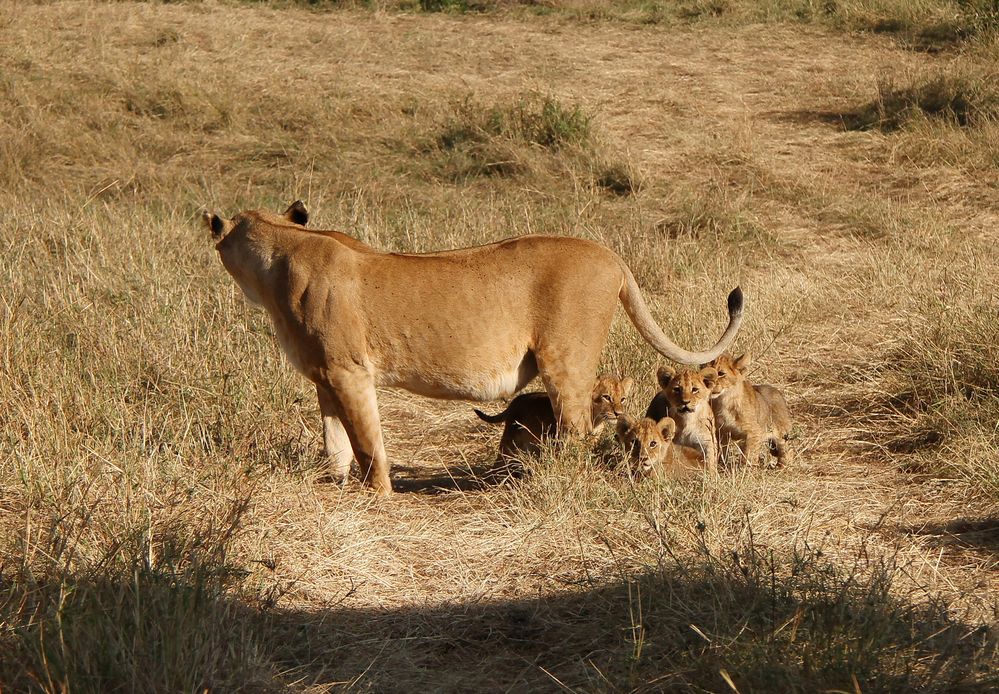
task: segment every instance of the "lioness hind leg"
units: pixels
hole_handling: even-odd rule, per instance
[[[324,452],[328,466],[328,474],[335,482],[342,483],[349,475],[351,462],[354,457],[353,451],[349,438],[336,409],[333,397],[323,387],[317,386],[317,393],[322,416]]]
[[[545,382],[546,388],[549,394],[555,416],[557,436],[562,436],[566,434],[575,435],[584,435],[590,433],[592,426],[590,415],[592,386],[588,381],[583,387],[577,387],[573,384],[562,383],[558,384]]]
[[[373,379],[366,373],[346,373],[339,376],[327,386],[353,450],[354,457],[358,462],[363,483],[379,494],[390,494],[392,490],[387,459],[384,447]]]
[[[558,436],[568,433],[578,435],[588,434],[592,431],[591,405],[594,379],[597,365],[597,359],[573,359],[572,355],[560,355],[562,360],[547,360],[544,355],[538,354],[538,361],[541,378],[551,401]]]

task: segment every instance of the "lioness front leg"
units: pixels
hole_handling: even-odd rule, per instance
[[[388,465],[381,430],[374,381],[368,372],[342,372],[331,376],[328,384],[324,384],[330,394],[359,466],[362,482],[378,494],[388,494],[392,492]]]
[[[352,446],[343,424],[340,420],[332,395],[322,386],[317,386],[317,393],[322,417],[324,454],[328,467],[328,474],[336,483],[343,483],[349,475],[351,462],[354,457]]]

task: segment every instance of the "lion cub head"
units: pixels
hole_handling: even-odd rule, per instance
[[[627,451],[629,470],[633,478],[641,479],[652,475],[656,469],[664,467],[672,453],[672,440],[676,430],[676,424],[671,418],[665,417],[657,421],[647,416],[633,423],[626,415],[618,418],[617,429],[617,439]]]
[[[596,380],[592,393],[591,410],[591,421],[594,428],[601,427],[605,422],[618,419],[624,411],[624,404],[634,384],[633,379],[628,377],[621,379],[615,375],[601,374]]]
[[[657,373],[657,377],[661,390],[666,396],[671,414],[682,415],[695,412],[703,403],[707,403],[717,380],[717,371],[710,366],[704,367],[699,372],[685,369],[677,371],[668,366],[662,366]]]
[[[712,387],[712,398],[726,390],[742,384],[745,380],[745,372],[752,362],[752,357],[748,353],[736,358],[723,354],[706,365],[715,370],[717,376]]]

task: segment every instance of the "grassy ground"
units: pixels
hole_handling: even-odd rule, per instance
[[[632,4],[452,5],[444,13],[286,4],[0,3],[0,652],[0,684],[13,691],[337,690],[396,691],[986,691],[995,688],[999,526],[997,255],[999,120],[993,5],[986,3],[691,2]],[[725,293],[740,283],[749,300],[738,348],[756,354],[754,378],[784,387],[798,423],[797,463],[781,471],[732,471],[716,479],[629,485],[578,448],[546,453],[522,482],[483,483],[500,432],[475,418],[469,405],[379,393],[397,494],[387,501],[319,482],[319,414],[312,389],[283,362],[265,316],[248,306],[222,268],[197,218],[201,210],[281,209],[297,197],[306,201],[317,226],[344,229],[379,247],[420,251],[466,245],[526,233],[572,234],[602,241],[628,260],[664,328],[684,346],[705,347],[721,332]],[[605,367],[637,378],[636,414],[653,394],[657,357],[620,316],[605,354]]]

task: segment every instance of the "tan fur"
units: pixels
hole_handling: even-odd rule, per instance
[[[733,441],[740,447],[742,463],[756,466],[762,454],[772,453],[780,466],[791,461],[785,441],[791,428],[790,412],[783,394],[771,385],[753,385],[745,375],[745,370],[751,363],[751,358],[747,353],[736,359],[724,354],[708,364],[715,369],[718,376],[713,387],[712,404],[721,447],[726,451]]]
[[[668,415],[676,422],[675,442],[700,451],[705,465],[712,470],[717,470],[718,450],[713,411],[710,402],[711,392],[716,375],[714,369],[707,367],[697,371],[687,369],[677,370],[665,365],[658,370],[657,377],[661,390],[653,399],[645,415],[657,421]]]
[[[550,398],[543,391],[518,395],[503,412],[489,416],[475,408],[475,413],[482,419],[490,423],[505,423],[499,450],[499,458],[513,457],[519,453],[536,454],[543,439],[554,437],[557,429],[555,417]],[[590,422],[593,433],[599,432],[607,421],[615,420],[622,414],[624,404],[633,385],[633,378],[623,378],[603,373],[597,379],[592,392],[590,410]]]
[[[687,477],[706,468],[701,451],[672,442],[676,432],[676,422],[668,416],[657,421],[648,417],[644,417],[633,423],[626,415],[618,419],[616,435],[618,440],[627,452],[630,475],[635,479],[642,479],[658,473],[668,478],[680,478]]]
[[[336,477],[348,474],[352,452],[359,464],[365,483],[383,494],[392,491],[376,401],[377,385],[400,387],[425,396],[454,399],[489,400],[511,396],[540,373],[558,422],[571,434],[590,430],[589,401],[594,375],[617,303],[621,302],[638,331],[657,351],[675,362],[700,363],[717,357],[732,342],[741,322],[742,296],[738,288],[729,295],[729,325],[716,346],[703,353],[685,351],[670,341],[651,317],[632,274],[617,255],[599,244],[577,238],[526,236],[466,249],[418,255],[380,252],[340,232],[306,230],[307,210],[297,201],[282,215],[250,210],[227,220],[212,214],[203,215],[224,266],[250,300],[264,306],[273,321],[278,340],[292,365],[316,385],[324,426],[324,447]]]

